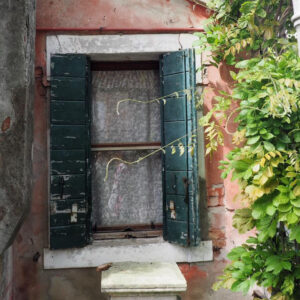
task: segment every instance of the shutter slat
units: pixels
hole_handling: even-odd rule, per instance
[[[90,209],[91,207],[90,188],[90,84],[91,80],[90,75],[90,66],[87,57],[83,55],[69,54],[52,56],[51,61],[50,125],[50,201],[49,205],[50,213],[50,249],[60,249],[74,247],[81,247],[87,245],[90,239]]]
[[[85,102],[83,101],[52,101],[51,106],[51,124],[85,124],[86,119],[86,115],[81,112],[85,112]]]
[[[51,175],[55,175],[78,174],[85,174],[86,170],[86,166],[85,157],[86,155],[85,150],[52,150],[50,155],[51,171]]]
[[[64,226],[56,227],[52,227],[50,230],[50,241],[51,249],[62,249],[76,247],[82,247],[88,244],[88,240],[86,232],[88,230],[86,225],[84,224],[77,224],[79,225]]]
[[[86,95],[86,90],[85,92],[86,84],[86,80],[83,78],[75,78],[69,77],[71,78],[63,77],[51,77],[51,86],[50,91],[51,99],[54,100],[71,100],[75,101],[78,100],[85,101]]]
[[[51,199],[61,199],[80,198],[84,198],[86,195],[86,176],[85,174],[82,174],[78,175],[67,175],[51,176],[51,182],[50,193]]]
[[[164,121],[176,121],[185,120],[186,118],[186,110],[185,97],[183,96],[184,97],[180,97],[174,98],[176,97],[170,97],[166,98],[166,102],[164,105],[164,109],[165,113],[164,117]]]
[[[68,54],[66,60],[66,55],[63,55],[57,54],[51,57],[51,76],[54,77],[78,77],[85,78],[86,76],[86,58],[84,55]]]
[[[85,125],[51,125],[51,147],[53,150],[58,149],[85,149],[86,147],[87,140],[86,139],[87,133],[87,129]]]
[[[195,149],[193,155],[188,150],[188,145],[190,145],[192,140],[192,135],[196,134],[196,120],[194,92],[195,86],[195,81],[194,54],[193,50],[189,49],[163,55],[160,62],[161,70],[162,96],[168,96],[165,103],[162,103],[162,133],[163,145],[166,145],[179,138],[182,138],[173,144],[177,152],[172,154],[170,149],[166,149],[166,153],[163,157],[163,179],[164,201],[164,238],[168,241],[186,246],[198,244],[200,240],[199,229],[198,194],[197,149],[197,145],[194,145]],[[180,141],[185,147],[185,151],[181,156],[178,145]],[[186,96],[189,90],[191,97]],[[176,92],[175,97],[169,95]]]

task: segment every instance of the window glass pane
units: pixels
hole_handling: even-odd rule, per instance
[[[93,109],[92,127],[92,144],[104,143],[149,142],[160,141],[160,104],[156,102],[149,104],[126,102],[120,104],[119,109],[120,115],[117,114],[117,104],[119,100],[127,99],[148,100],[157,98],[160,94],[160,87],[158,70],[132,70],[128,71],[93,71],[92,96],[93,102],[92,111]]]
[[[134,165],[128,165],[118,161],[114,161],[109,168],[108,179],[104,183],[106,163],[113,157],[118,157],[124,160],[133,161],[149,153],[149,151],[116,151],[94,152],[92,156],[92,204],[93,202],[92,214],[93,224],[97,223],[97,226],[111,226],[141,224],[162,223],[162,199],[161,164],[161,154],[158,153]]]

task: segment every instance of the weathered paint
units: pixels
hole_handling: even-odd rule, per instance
[[[101,32],[101,28],[118,29],[124,30],[129,29],[144,30],[142,29],[157,28],[163,29],[170,28],[202,28],[202,21],[208,17],[210,12],[202,6],[195,5],[191,2],[184,0],[172,0],[168,1],[164,0],[130,0],[130,4],[127,0],[90,0],[88,4],[85,0],[70,0],[63,3],[59,0],[45,0],[37,2],[37,28],[87,28],[98,28]]]
[[[6,1],[0,3],[0,71],[1,75],[0,84],[0,184],[0,205],[1,209],[0,232],[0,256],[8,246],[10,246],[17,233],[25,215],[28,211],[31,194],[32,164],[31,152],[32,148],[32,132],[33,126],[32,111],[34,95],[34,71],[33,67],[34,61],[35,17],[35,0],[19,1],[12,0],[8,2]]]
[[[34,187],[30,215],[26,220],[14,244],[14,299],[31,300],[39,299],[72,300],[80,300],[107,299],[99,290],[99,275],[94,268],[85,269],[55,270],[44,270],[42,256],[34,261],[35,253],[43,253],[43,249],[48,245],[47,227],[48,223],[47,217],[48,177],[47,135],[48,111],[46,93],[46,40],[47,32],[39,31],[36,40],[36,94],[34,110],[35,123],[34,128],[33,168],[34,172],[33,181]],[[202,22],[207,16],[206,10],[202,8],[193,9],[193,4],[184,0],[162,1],[153,1],[149,0],[126,2],[126,6],[122,5],[122,1],[96,1],[70,0],[66,1],[52,0],[40,0],[37,4],[37,16],[39,28],[44,27],[86,28],[97,27],[104,24],[102,19],[105,14],[110,26],[121,27],[125,33],[128,28],[154,29],[159,27],[166,32],[172,28],[196,26],[202,28]],[[225,146],[221,148],[211,157],[206,157],[206,178],[208,191],[207,196],[209,205],[203,204],[203,210],[209,211],[202,220],[205,230],[201,232],[204,239],[212,239],[215,246],[214,262],[191,265],[184,273],[188,282],[188,291],[182,296],[182,300],[230,300],[234,297],[238,299],[251,299],[241,295],[222,290],[218,292],[212,292],[211,286],[226,264],[225,255],[234,244],[238,244],[246,237],[240,237],[236,231],[230,228],[231,224],[232,210],[238,205],[231,200],[237,191],[236,185],[227,180],[220,179],[220,172],[217,161],[223,158],[232,146],[230,137],[225,139]],[[213,97],[216,93],[215,89],[224,89],[229,91],[230,78],[225,75],[219,76],[219,70],[209,65],[206,83],[209,87],[205,95],[205,112],[210,108]],[[176,16],[174,23],[170,22],[169,14]],[[113,4],[117,5],[117,14],[110,8]],[[83,34],[79,31],[74,34]],[[5,117],[11,116],[7,113]]]

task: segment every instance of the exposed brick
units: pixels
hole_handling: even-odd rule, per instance
[[[226,245],[226,239],[221,239],[217,240],[213,240],[212,242],[213,244],[213,248],[216,249],[221,249],[225,247]]]
[[[221,206],[217,206],[219,207],[214,207],[208,208],[208,215],[209,225],[209,230],[216,229],[224,229],[226,225],[226,217],[225,212],[226,214],[225,208]]]
[[[213,240],[225,239],[225,231],[218,229],[211,229],[209,232],[209,238]]]
[[[216,184],[218,185],[213,185],[209,188],[207,189],[207,193],[209,197],[223,197],[224,195],[224,185],[222,184]]]

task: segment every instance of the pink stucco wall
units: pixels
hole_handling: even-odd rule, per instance
[[[13,247],[14,255],[14,280],[13,300],[24,300],[51,299],[58,300],[79,300],[106,299],[99,291],[99,275],[94,269],[50,270],[43,270],[42,248],[47,247],[48,160],[47,155],[48,106],[45,53],[46,41],[47,34],[52,33],[85,34],[85,30],[90,34],[101,34],[117,32],[131,33],[148,32],[183,32],[197,30],[201,30],[203,21],[209,16],[210,12],[205,8],[186,0],[37,0],[37,11],[36,62],[35,61],[36,83],[34,113],[33,184],[33,196],[30,212],[18,235]],[[231,247],[239,243],[243,240],[231,226],[231,220],[234,209],[239,205],[231,200],[237,192],[236,184],[220,178],[220,172],[218,168],[218,162],[232,148],[230,136],[226,136],[224,147],[220,149],[211,157],[206,157],[206,172],[207,200],[203,223],[203,228],[204,239],[213,239],[214,249],[214,261],[209,263],[202,263],[190,265],[180,263],[180,267],[188,282],[188,289],[181,299],[188,300],[232,299],[232,294],[226,291],[212,292],[211,285],[220,273],[225,264],[225,255]],[[220,71],[210,65],[206,82],[205,110],[210,109],[217,88],[229,91],[231,82],[226,66],[222,66]],[[235,295],[236,299],[248,299],[240,295]]]

